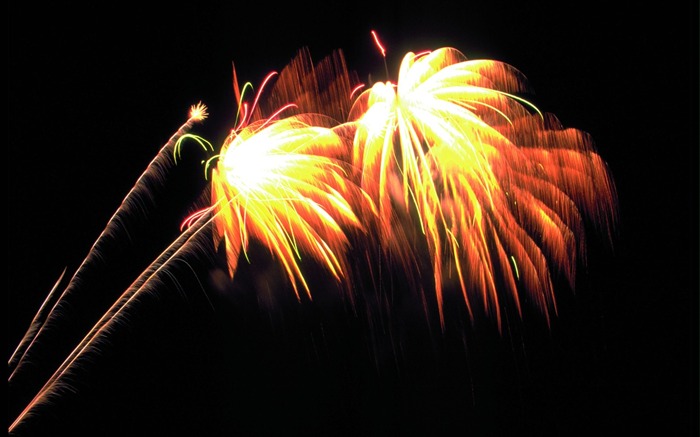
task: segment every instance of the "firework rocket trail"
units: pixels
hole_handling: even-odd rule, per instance
[[[73,275],[63,292],[55,298],[56,285],[43,304],[17,348],[8,361],[8,367],[10,374],[8,382],[12,380],[14,376],[21,368],[25,358],[44,330],[46,326],[50,325],[53,317],[61,312],[56,310],[68,295],[79,286],[79,279],[84,271],[100,257],[100,249],[108,238],[118,238],[122,231],[121,223],[129,212],[130,207],[141,198],[148,196],[148,192],[154,183],[158,181],[164,168],[170,167],[173,157],[173,150],[179,138],[186,134],[196,122],[203,120],[207,117],[206,107],[200,103],[191,107],[188,119],[171,137],[152,160],[109,220],[106,226],[90,249],[86,257]],[[46,313],[45,309],[51,306],[51,310]]]
[[[32,320],[29,327],[13,352],[8,362],[8,370],[10,374],[8,382],[14,372],[15,368],[24,355],[36,336],[38,332],[42,327],[45,321],[52,310],[50,307],[55,301],[57,291],[66,272],[65,268],[50,291]]]
[[[502,292],[521,310],[520,292],[527,292],[548,319],[550,309],[556,310],[552,280],[552,267],[561,270],[572,284],[578,254],[583,253],[584,216],[609,229],[615,222],[615,189],[605,164],[594,151],[590,139],[580,131],[562,128],[551,114],[543,114],[517,94],[528,92],[526,78],[512,66],[492,60],[468,60],[457,50],[449,47],[419,54],[407,53],[401,64],[397,83],[376,83],[359,97],[350,116],[357,123],[353,159],[360,185],[375,202],[379,213],[380,242],[399,252],[400,259],[414,259],[404,253],[411,248],[396,245],[401,222],[416,220],[430,256],[440,319],[444,326],[443,292],[447,281],[454,277],[471,316],[477,302],[500,323]]]
[[[125,317],[125,310],[136,303],[139,296],[144,293],[154,290],[157,285],[163,282],[163,277],[169,276],[168,267],[174,262],[181,259],[183,255],[194,250],[189,246],[201,247],[197,237],[201,237],[200,233],[211,220],[208,214],[201,214],[194,223],[164,250],[161,254],[135,281],[105,313],[71,352],[9,427],[10,434],[25,421],[31,417],[33,411],[41,405],[50,402],[61,385],[62,379],[74,369],[86,355],[95,349],[104,336],[108,335],[115,325]]]

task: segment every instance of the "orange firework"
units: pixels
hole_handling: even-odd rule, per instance
[[[349,242],[343,230],[346,226],[361,227],[348,199],[353,197],[352,183],[346,176],[347,164],[332,156],[342,154],[347,147],[345,139],[330,128],[323,125],[324,116],[298,115],[271,122],[260,129],[254,124],[231,136],[222,149],[219,160],[212,177],[212,192],[215,215],[214,221],[216,240],[223,243],[226,250],[229,274],[233,277],[241,250],[245,252],[251,237],[263,242],[283,265],[298,296],[298,282],[310,297],[310,291],[298,264],[304,253],[326,266],[339,281],[344,274],[344,256]]]
[[[268,97],[261,102],[258,95],[253,106],[241,105],[247,114],[229,136],[222,148],[212,175],[212,206],[214,213],[214,235],[216,243],[224,245],[230,277],[234,275],[241,251],[246,252],[251,238],[263,243],[282,265],[298,298],[300,284],[309,298],[312,294],[300,266],[303,256],[308,256],[328,269],[337,280],[347,281],[346,252],[350,243],[344,231],[352,229],[359,230],[363,227],[355,214],[355,202],[363,198],[362,193],[351,181],[348,161],[351,138],[340,122],[346,117],[350,108],[353,77],[347,69],[341,52],[336,52],[314,66],[307,49],[302,49],[279,75]],[[235,89],[240,99],[237,85]]]
[[[351,113],[357,127],[352,159],[361,186],[376,203],[380,219],[381,241],[400,253],[402,259],[411,259],[410,247],[396,245],[398,223],[415,222],[420,230],[421,240],[412,244],[426,244],[432,269],[440,319],[444,325],[443,294],[447,280],[455,280],[471,315],[477,302],[500,323],[501,300],[505,294],[520,309],[521,292],[527,292],[547,317],[551,309],[556,310],[552,281],[552,269],[561,270],[573,284],[577,255],[583,252],[584,217],[591,217],[597,223],[608,227],[614,222],[615,192],[612,181],[604,163],[594,151],[590,139],[582,132],[572,129],[562,129],[553,116],[543,114],[518,95],[528,91],[527,82],[520,72],[507,64],[490,60],[468,60],[455,48],[443,48],[420,54],[408,53],[402,61],[396,83],[377,83],[360,95]]]

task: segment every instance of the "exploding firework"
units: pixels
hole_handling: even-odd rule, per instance
[[[262,88],[251,106],[242,103],[242,116],[222,147],[212,174],[212,210],[214,214],[214,235],[217,245],[224,245],[229,275],[233,278],[241,251],[245,254],[251,238],[264,244],[283,266],[297,297],[301,298],[299,284],[308,298],[312,297],[300,265],[303,257],[308,256],[326,268],[335,279],[348,285],[348,263],[346,256],[350,242],[346,232],[363,232],[363,226],[356,214],[366,200],[364,194],[350,178],[352,173],[348,157],[352,141],[349,128],[342,123],[350,110],[352,86],[357,80],[347,69],[342,52],[338,51],[317,64],[313,63],[309,51],[303,48],[281,73],[264,102],[265,108],[258,108]]]
[[[553,271],[562,271],[573,286],[577,256],[584,253],[584,217],[610,230],[615,221],[615,190],[609,173],[586,133],[573,129],[564,129],[552,114],[544,114],[519,95],[530,91],[524,75],[510,65],[492,60],[469,60],[455,48],[442,48],[431,52],[409,53],[402,60],[397,82],[379,82],[361,94],[350,114],[357,126],[353,150],[353,163],[360,185],[375,203],[378,210],[380,242],[403,260],[421,258],[421,254],[406,255],[414,247],[426,247],[432,272],[440,319],[444,325],[443,292],[446,281],[456,281],[471,316],[477,304],[500,323],[501,300],[508,299],[521,311],[521,293],[527,293],[547,318],[550,310],[556,310],[552,278]],[[406,240],[405,223],[413,223],[419,230],[413,244]]]
[[[348,199],[354,197],[353,184],[347,177],[347,165],[333,156],[346,150],[346,141],[329,127],[323,127],[317,117],[296,116],[273,122],[259,129],[253,125],[236,134],[224,145],[219,163],[214,170],[212,181],[216,236],[225,246],[230,274],[233,278],[241,249],[245,251],[251,237],[263,242],[283,265],[299,297],[297,282],[301,284],[310,298],[311,294],[297,261],[304,254],[308,254],[326,267],[339,281],[347,270],[344,258],[349,241],[343,231],[346,226],[362,228]]]
[[[298,300],[314,298],[304,269],[311,264],[321,267],[353,301],[353,276],[349,253],[365,252],[369,271],[377,260],[419,278],[426,267],[432,276],[428,286],[417,280],[413,286],[432,291],[442,327],[445,322],[445,293],[457,290],[471,319],[481,310],[500,323],[503,302],[513,303],[520,313],[524,296],[532,300],[548,321],[556,306],[553,275],[562,274],[573,287],[578,262],[585,256],[585,231],[589,220],[610,234],[616,222],[616,193],[611,175],[588,135],[576,129],[564,128],[554,115],[542,112],[520,95],[530,91],[525,75],[508,64],[491,60],[468,60],[460,51],[449,47],[428,52],[405,54],[395,82],[376,82],[355,97],[362,85],[348,69],[340,51],[314,65],[307,50],[302,50],[281,73],[268,76],[251,103],[245,99],[249,84],[239,89],[234,68],[234,88],[239,104],[238,119],[219,151],[208,159],[205,172],[210,179],[210,204],[189,217],[182,233],[122,295],[72,351],[11,426],[10,432],[30,415],[34,408],[49,398],[63,377],[113,326],[139,294],[150,291],[180,253],[200,247],[196,242],[207,228],[214,245],[223,249],[227,271],[233,281],[241,258],[247,258],[251,241],[263,245],[280,264]],[[76,286],[73,279],[60,297],[51,294],[9,362],[10,379],[22,367],[49,320],[55,322],[64,296]],[[195,140],[208,151],[213,149],[208,141],[187,133],[193,122],[206,118],[205,106],[193,106],[190,119],[163,148],[142,178],[152,178],[152,167],[176,158],[185,140]],[[113,236],[117,220],[133,202],[132,197],[149,188],[140,178],[104,231]],[[99,255],[99,238],[85,262]]]

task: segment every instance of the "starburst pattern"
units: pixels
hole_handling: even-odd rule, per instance
[[[327,268],[339,281],[343,275],[347,262],[344,258],[349,242],[344,232],[346,226],[361,227],[350,201],[354,196],[352,183],[347,176],[347,164],[333,156],[343,154],[347,147],[346,140],[329,127],[323,127],[323,117],[299,115],[271,122],[260,129],[252,125],[233,135],[222,148],[221,156],[212,178],[212,198],[215,214],[214,224],[217,241],[225,244],[229,273],[233,277],[241,250],[245,252],[251,237],[263,242],[283,265],[299,297],[299,283],[311,298],[311,294],[299,265],[303,253],[308,254]]]
[[[612,180],[604,163],[594,151],[590,139],[580,131],[561,128],[552,116],[541,114],[537,108],[517,95],[529,91],[524,75],[507,64],[489,60],[469,60],[458,50],[449,47],[419,54],[409,53],[402,60],[397,82],[378,82],[361,95],[351,113],[357,124],[353,156],[361,186],[375,202],[379,211],[382,242],[397,241],[397,217],[417,223],[429,252],[441,321],[443,317],[443,293],[445,281],[455,278],[471,315],[475,301],[500,322],[501,300],[505,295],[520,309],[520,295],[524,290],[545,314],[556,308],[551,276],[553,267],[564,272],[573,283],[576,255],[583,250],[583,215],[591,217],[599,224],[610,227],[614,221],[615,194]]]

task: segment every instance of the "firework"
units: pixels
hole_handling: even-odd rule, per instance
[[[60,318],[64,316],[62,309],[69,297],[86,286],[84,279],[84,274],[104,256],[104,251],[110,239],[119,238],[124,232],[123,225],[135,206],[143,206],[143,199],[148,197],[155,184],[162,182],[163,175],[176,161],[179,141],[192,127],[195,123],[203,120],[208,116],[206,106],[200,103],[191,107],[187,121],[177,130],[159,151],[138,179],[107,223],[105,228],[93,244],[88,253],[60,295],[56,292],[65,273],[65,270],[45,300],[31,323],[29,328],[10,358],[8,362],[9,375],[7,384],[12,384],[18,374],[21,373],[26,363],[31,363],[37,353],[35,350],[41,340],[52,327],[60,326]],[[64,375],[78,357],[92,346],[97,335],[109,327],[111,322],[142,288],[151,280],[153,275],[173,256],[172,247],[181,241],[182,237],[172,244],[137,280],[114,304],[95,325],[47,381],[10,427],[10,432],[40,403],[46,400],[62,375]]]
[[[258,131],[254,124],[234,135],[224,146],[212,179],[212,195],[214,204],[216,239],[225,246],[230,274],[233,278],[241,249],[244,253],[251,237],[263,242],[283,265],[299,297],[298,283],[311,295],[298,262],[305,252],[326,267],[340,281],[348,261],[343,259],[349,242],[342,229],[348,226],[361,227],[350,202],[346,199],[354,197],[352,183],[347,176],[347,163],[331,157],[346,150],[346,140],[328,127],[321,126],[323,118],[307,116],[296,116],[269,123]]]
[[[63,274],[49,294],[31,324],[29,329],[8,361],[10,375],[8,379],[11,383],[14,376],[21,368],[25,358],[42,334],[44,330],[60,312],[58,309],[67,296],[79,288],[81,283],[79,279],[85,270],[95,263],[103,255],[101,252],[109,239],[119,238],[123,231],[121,224],[130,213],[131,208],[136,204],[142,204],[142,199],[149,196],[149,192],[160,180],[165,169],[172,165],[174,157],[174,151],[178,140],[190,130],[195,123],[205,119],[208,115],[206,106],[200,103],[191,107],[188,119],[159,151],[150,163],[109,220],[105,228],[93,244],[86,257],[76,271],[66,287],[60,295],[56,293]]]
[[[251,243],[262,244],[279,263],[298,299],[314,299],[306,268],[320,265],[352,300],[351,251],[365,251],[369,272],[379,258],[418,278],[427,265],[441,324],[445,324],[445,293],[457,290],[471,319],[481,310],[501,324],[501,311],[506,302],[521,312],[523,296],[534,302],[548,321],[556,306],[553,277],[560,273],[573,286],[578,262],[585,257],[585,232],[588,221],[610,234],[616,222],[616,194],[611,175],[587,133],[562,126],[553,114],[544,113],[521,96],[531,91],[524,75],[511,65],[491,60],[468,60],[459,50],[448,47],[428,52],[405,54],[395,82],[378,82],[353,97],[363,86],[348,69],[340,50],[314,65],[307,49],[301,50],[283,71],[267,75],[251,103],[246,100],[250,84],[239,87],[234,67],[234,87],[239,109],[234,126],[219,151],[206,162],[205,173],[210,179],[210,204],[184,221],[182,234],[139,276],[78,344],[13,423],[10,432],[53,395],[64,377],[114,326],[142,293],[151,291],[181,254],[205,247],[200,242],[204,235],[224,251],[228,275],[234,280],[241,257],[248,259]],[[176,162],[184,140],[194,140],[207,150],[214,149],[208,141],[187,133],[193,122],[206,118],[206,107],[195,105],[186,124],[165,145],[125,199],[62,294],[55,298],[58,282],[9,361],[10,381],[22,366],[45,327],[56,321],[62,299],[76,287],[76,278],[99,252],[104,235],[117,236],[118,223],[138,196],[146,195],[153,178],[159,178],[163,167]]]
[[[337,51],[314,65],[308,49],[302,49],[281,72],[265,99],[261,101],[262,86],[251,105],[241,104],[243,116],[222,147],[212,174],[212,207],[215,212],[214,233],[217,245],[224,245],[229,275],[234,276],[241,251],[245,254],[251,238],[263,243],[283,266],[298,298],[301,297],[299,285],[308,298],[311,293],[300,266],[303,256],[308,256],[328,269],[334,278],[348,284],[346,251],[350,243],[346,231],[361,232],[363,227],[355,213],[364,195],[350,179],[349,153],[352,140],[347,127],[341,124],[350,111],[352,87],[358,81],[347,69],[342,52]],[[241,100],[241,94],[235,85],[236,94]]]
[[[326,64],[319,64],[311,77],[302,69],[309,71],[307,52],[302,51],[281,75],[273,90],[271,99],[284,95],[290,98],[292,90],[295,101],[285,104],[265,118],[258,106],[259,91],[252,106],[246,103],[237,86],[236,91],[241,103],[240,117],[219,154],[208,161],[219,160],[212,172],[212,206],[195,213],[185,221],[185,230],[139,277],[98,321],[67,357],[10,426],[10,432],[21,424],[35,408],[51,399],[64,378],[110,331],[142,293],[151,291],[167,273],[168,267],[184,253],[199,247],[197,237],[213,221],[214,241],[225,248],[229,273],[233,278],[240,252],[246,253],[251,237],[269,248],[282,264],[299,298],[299,283],[307,296],[312,297],[300,265],[302,256],[307,255],[327,268],[338,281],[347,283],[345,250],[349,243],[344,228],[363,229],[348,199],[363,197],[348,178],[349,173],[347,159],[342,159],[349,149],[348,138],[337,121],[322,114],[299,114],[279,119],[279,115],[287,110],[316,107],[321,104],[336,107],[335,90],[324,99],[317,73],[325,68],[345,67],[329,63],[335,58],[327,58]],[[126,212],[136,193],[148,186],[141,180],[159,173],[153,168],[176,162],[185,140],[196,140],[205,150],[210,148],[210,142],[185,132],[192,122],[206,117],[205,106],[198,105],[192,108],[191,117],[161,150],[110,221],[103,234],[111,232],[115,218]],[[11,359],[10,364],[18,367],[43,328],[41,309],[27,335]],[[328,87],[349,86],[349,81],[338,81],[342,76],[328,76]],[[102,236],[95,244],[84,266],[98,249]],[[288,82],[302,78],[300,84]],[[344,98],[349,102],[350,88]],[[270,74],[263,85],[273,78]],[[61,295],[54,307],[63,300]],[[72,287],[72,281],[64,294]]]
[[[605,164],[593,150],[593,142],[581,131],[562,128],[551,115],[542,113],[519,95],[529,91],[524,75],[510,65],[492,60],[469,60],[455,48],[442,48],[431,52],[406,54],[401,64],[397,82],[379,82],[361,94],[350,114],[357,127],[353,150],[353,163],[360,185],[375,203],[379,214],[379,240],[402,259],[413,260],[421,255],[409,255],[411,247],[426,247],[432,269],[440,320],[444,324],[443,292],[447,281],[456,281],[471,316],[477,304],[500,323],[502,300],[505,296],[521,311],[521,293],[526,292],[547,317],[556,307],[552,282],[552,269],[561,270],[572,283],[578,254],[583,252],[584,217],[592,218],[598,224],[611,228],[614,221],[615,191]],[[419,230],[417,240],[409,246],[404,228],[406,223],[413,223]]]

